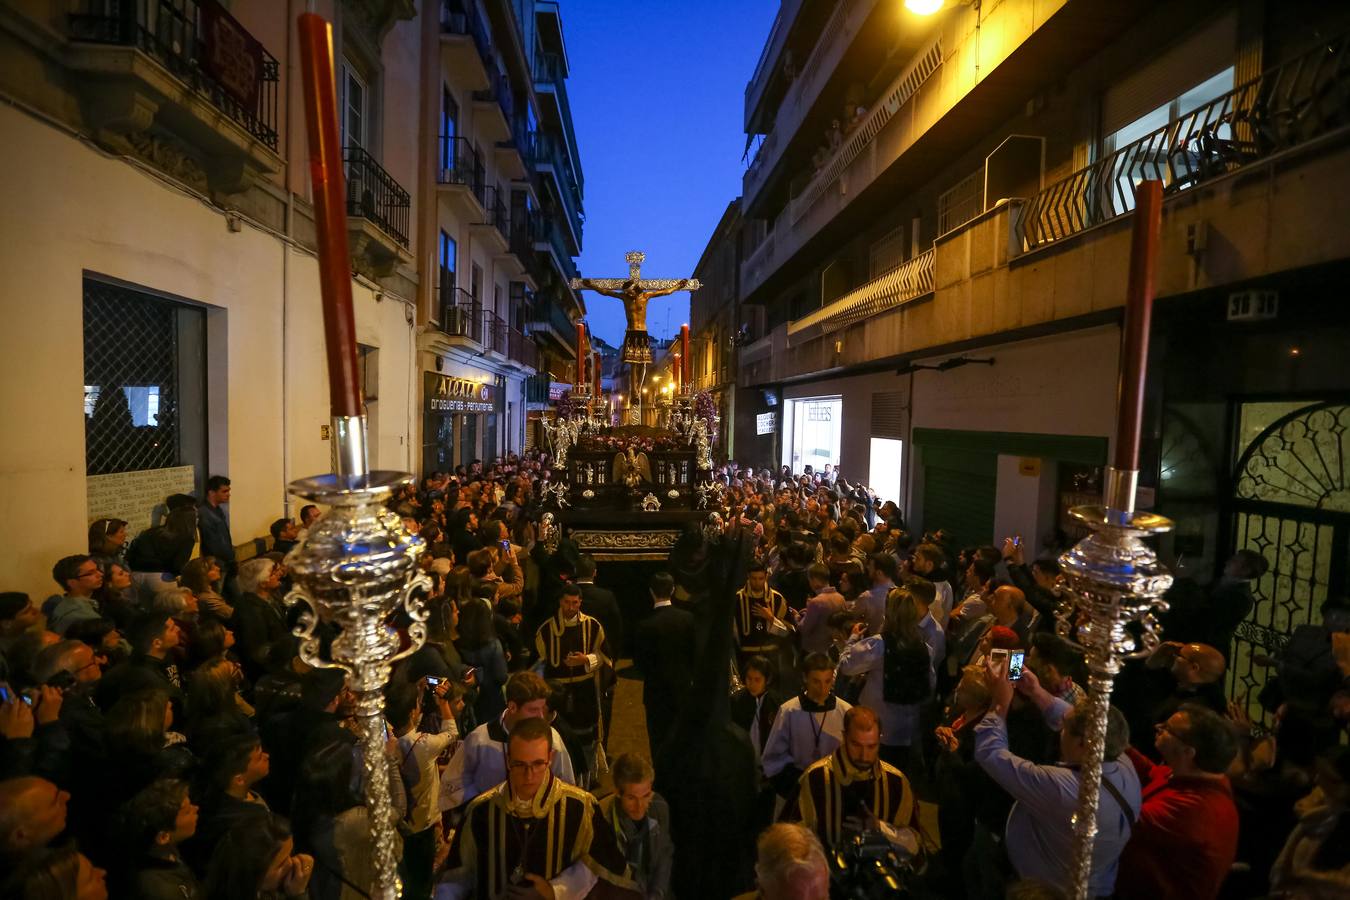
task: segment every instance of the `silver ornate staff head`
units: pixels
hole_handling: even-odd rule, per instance
[[[431,579],[419,571],[418,560],[426,548],[423,540],[405,530],[401,518],[384,505],[395,489],[412,481],[411,474],[375,471],[367,475],[323,475],[291,483],[291,492],[328,507],[328,511],[311,525],[304,540],[285,558],[296,585],[286,599],[307,605],[294,632],[300,639],[300,657],[311,666],[343,669],[356,696],[376,880],[370,895],[390,900],[398,896],[396,840],[385,760],[384,689],[395,661],[412,653],[424,643],[426,615],[418,592],[431,590]],[[320,636],[314,632],[321,623],[339,627],[326,657],[322,655]],[[411,621],[407,631],[409,645],[405,648],[391,618],[403,610]]]

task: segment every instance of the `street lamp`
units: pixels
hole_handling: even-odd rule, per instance
[[[924,16],[931,15],[937,12],[943,7],[945,0],[904,0],[904,7],[914,14]]]

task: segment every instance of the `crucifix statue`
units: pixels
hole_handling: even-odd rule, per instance
[[[647,304],[651,298],[668,295],[680,291],[693,291],[702,287],[698,279],[642,279],[640,270],[646,256],[642,251],[631,251],[624,256],[630,267],[629,279],[601,279],[579,278],[572,279],[571,286],[573,290],[590,290],[623,301],[627,319],[627,330],[623,345],[621,358],[623,362],[643,366],[653,361],[646,325]]]

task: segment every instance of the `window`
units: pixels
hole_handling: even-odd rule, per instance
[[[455,284],[457,245],[455,241],[443,228],[439,233],[438,263],[441,275],[441,286],[443,290],[452,290]]]
[[[881,498],[899,503],[901,498],[901,478],[903,442],[900,440],[873,436],[870,441],[869,485]]]
[[[1102,155],[1106,156],[1120,148],[1176,121],[1183,115],[1219,97],[1233,89],[1234,69],[1230,66],[1219,73],[1192,87],[1170,101],[1148,112],[1107,136],[1103,140]]]
[[[455,146],[458,129],[457,122],[459,113],[457,104],[448,87],[443,86],[439,131],[440,147],[439,151],[440,163],[439,168],[443,171],[450,171],[456,169],[456,153]]]
[[[350,62],[344,59],[342,67],[341,95],[340,99],[342,132],[341,141],[344,147],[353,146],[365,149],[368,145],[368,113],[369,95],[367,83]]]

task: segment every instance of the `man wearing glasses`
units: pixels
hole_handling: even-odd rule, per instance
[[[60,559],[53,568],[53,579],[64,590],[64,594],[52,596],[43,606],[47,611],[49,629],[64,636],[67,630],[74,622],[101,618],[100,608],[92,595],[103,585],[103,573],[91,556],[80,554]]]
[[[612,827],[604,820],[594,796],[553,776],[550,770],[553,762],[552,729],[542,718],[527,718],[514,724],[507,742],[507,780],[470,803],[462,827],[454,834],[448,856],[448,871],[435,893],[436,900],[460,900],[464,898],[546,898],[587,896],[601,879],[625,891],[635,891],[624,856],[619,850]]]

